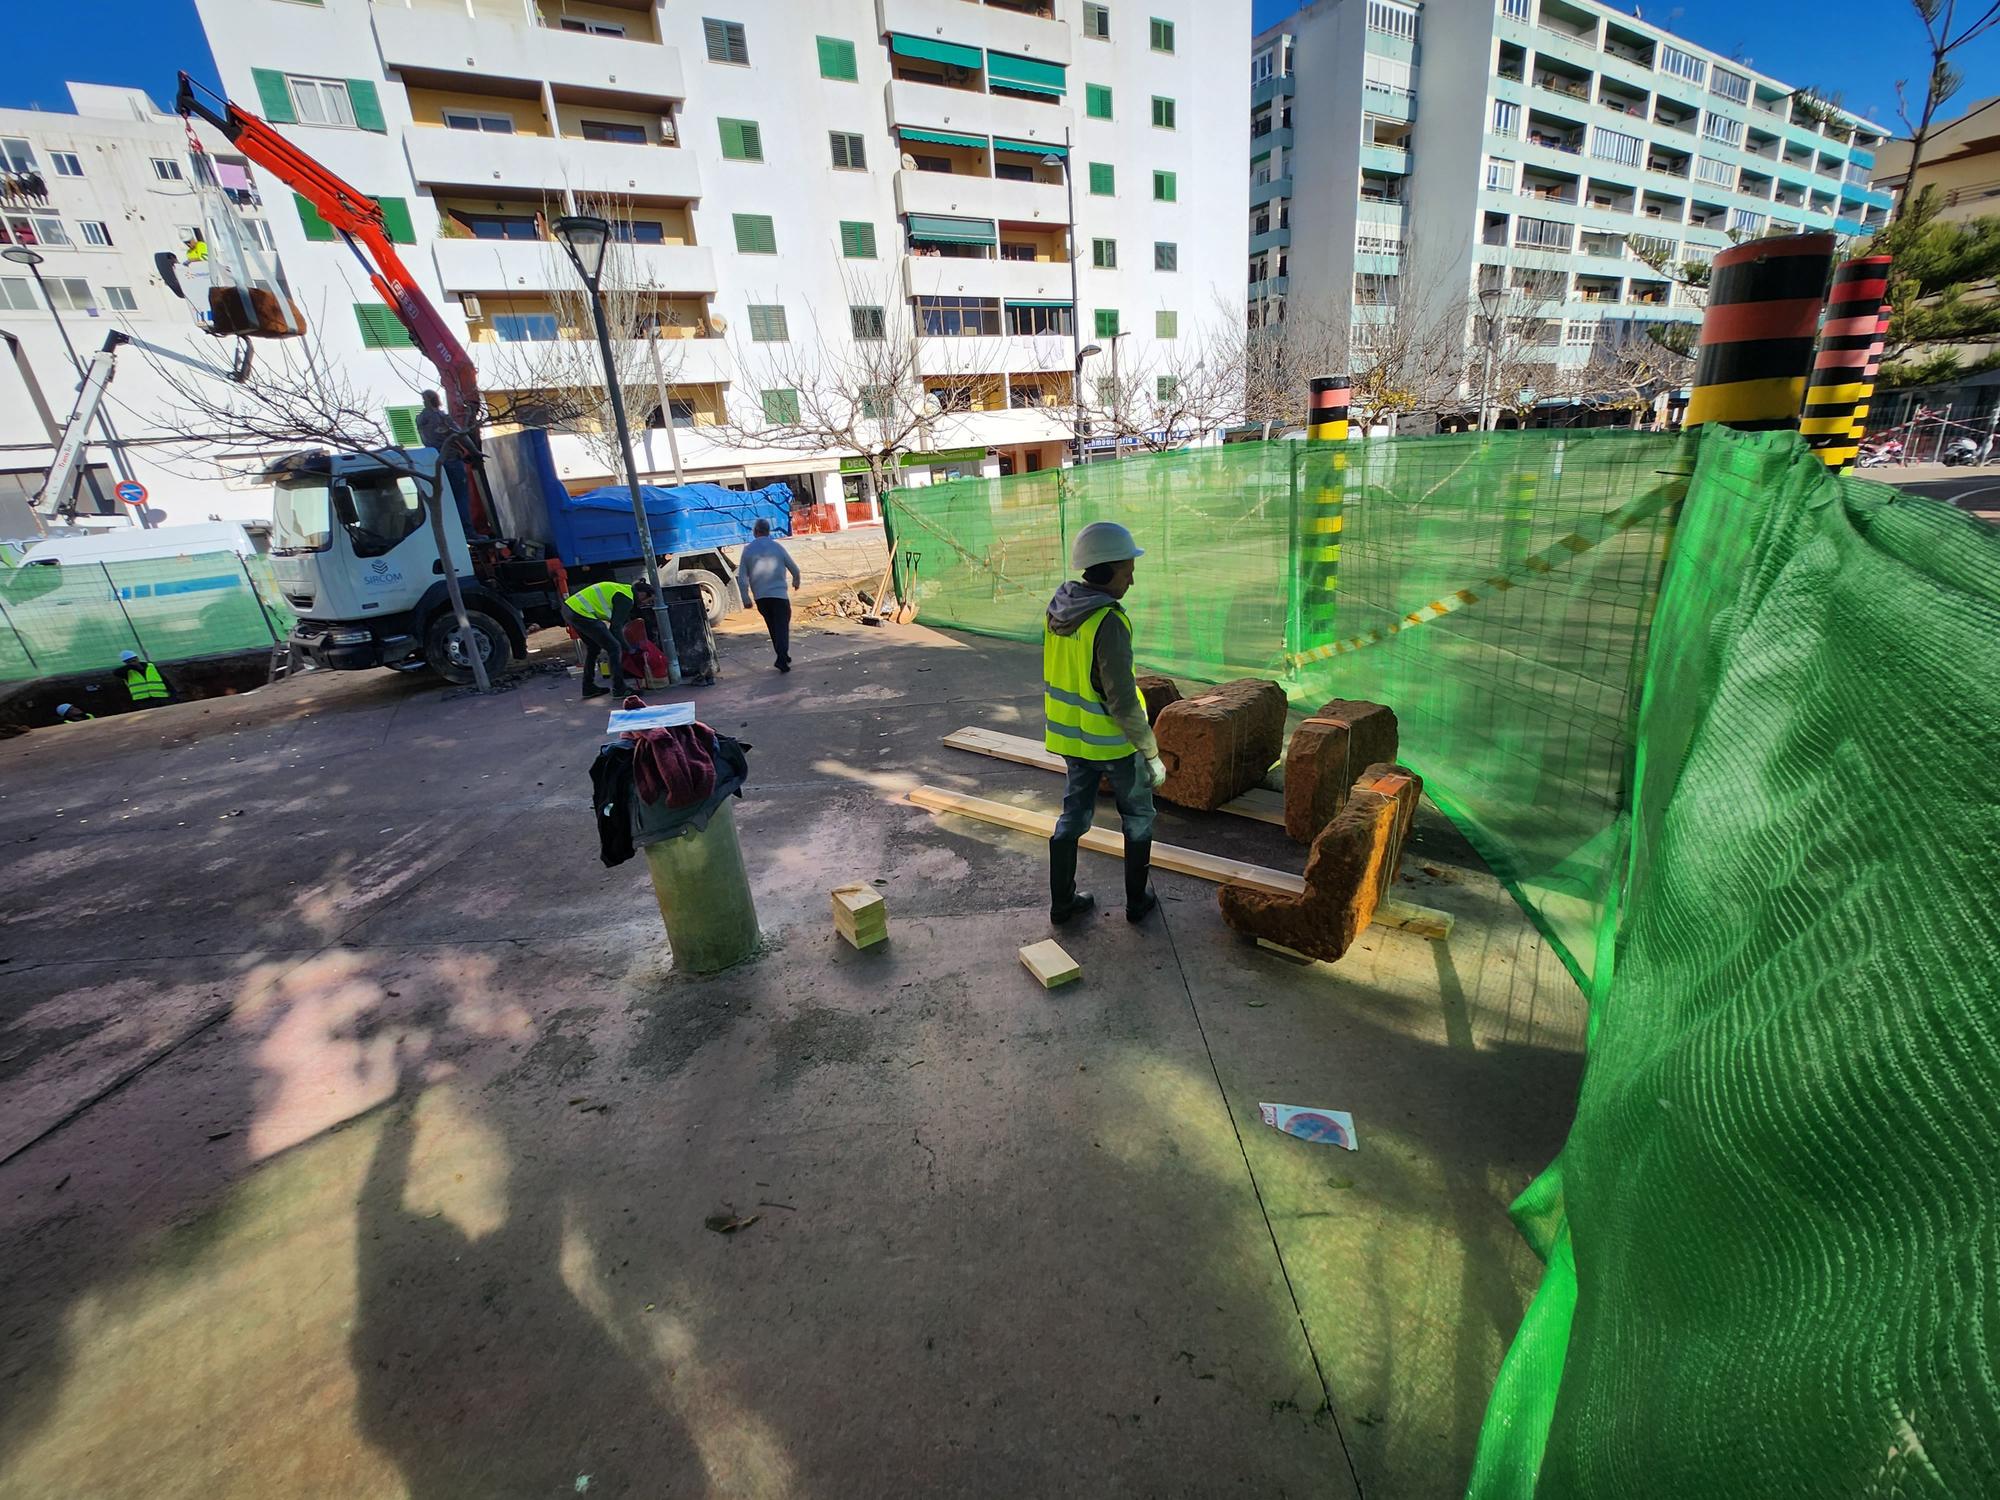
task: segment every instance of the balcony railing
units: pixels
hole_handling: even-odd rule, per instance
[[[1528,184],[1524,183],[1522,191],[1526,196],[1545,202],[1573,205],[1578,201],[1576,190],[1572,188],[1566,189],[1552,186]]]
[[[1582,155],[1582,146],[1581,139],[1567,139],[1535,132],[1531,130],[1526,138],[1530,144],[1570,154]]]
[[[1676,163],[1660,158],[1649,157],[1647,161],[1647,170],[1679,178],[1686,178],[1689,174],[1689,165],[1685,160]]]
[[[1588,85],[1576,80],[1549,72],[1537,71],[1534,81],[1536,87],[1573,98],[1587,101],[1589,97]]]

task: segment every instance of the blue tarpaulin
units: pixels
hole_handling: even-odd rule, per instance
[[[769,520],[774,535],[790,535],[792,494],[788,486],[778,482],[754,491],[735,491],[713,484],[697,483],[676,486],[639,486],[656,550],[661,553],[692,551],[749,541],[756,520]],[[602,546],[611,531],[632,539],[630,556],[639,553],[629,491],[620,485],[600,487],[568,499],[576,534]]]

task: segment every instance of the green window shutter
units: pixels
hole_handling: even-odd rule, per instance
[[[365,349],[376,349],[414,346],[414,341],[409,331],[397,318],[393,310],[382,304],[355,304],[354,309]]]
[[[1113,164],[1093,162],[1089,164],[1089,192],[1094,195],[1109,196],[1115,194],[1115,172]]]
[[[732,215],[736,247],[739,253],[752,254],[776,254],[774,223],[771,216],[739,213]]]
[[[1153,174],[1153,196],[1156,201],[1171,202],[1177,201],[1177,178],[1176,173],[1156,170]]]
[[[872,259],[877,257],[877,248],[875,227],[871,222],[851,221],[841,221],[839,228],[842,255],[846,258],[861,258]]]
[[[742,119],[719,118],[718,122],[724,159],[743,161],[762,161],[761,133],[756,122]]]
[[[858,81],[856,50],[852,41],[824,36],[816,37],[820,73],[823,78],[842,81]]]
[[[1113,96],[1110,87],[1098,84],[1086,84],[1086,113],[1089,118],[1107,120],[1113,119]]]
[[[1151,46],[1153,50],[1169,53],[1175,52],[1175,27],[1174,22],[1155,17],[1150,21]]]
[[[400,197],[385,197],[377,200],[382,210],[385,227],[392,241],[399,244],[416,244],[416,236],[407,201]]]
[[[385,413],[390,434],[394,444],[405,447],[421,446],[416,422],[417,415],[422,408],[415,406],[388,407]]]
[[[295,193],[294,197],[305,236],[308,241],[327,242],[335,239],[335,232],[324,220],[311,203],[302,195]]]
[[[1176,398],[1178,390],[1178,377],[1171,375],[1161,375],[1156,378],[1156,400],[1161,403],[1170,402]]]
[[[1115,269],[1117,264],[1115,239],[1092,239],[1092,261],[1094,269]]]
[[[296,114],[284,75],[276,70],[252,69],[254,83],[265,119],[273,123],[296,123]]]
[[[795,389],[783,388],[762,391],[763,414],[767,422],[779,425],[796,425],[801,421],[799,397]]]
[[[1155,271],[1168,272],[1177,272],[1177,242],[1154,242],[1155,258],[1154,265]]]
[[[748,313],[752,340],[756,342],[788,342],[788,327],[785,309],[782,305],[749,304]]]
[[[1151,101],[1152,107],[1152,123],[1157,128],[1172,130],[1176,128],[1176,102],[1171,98],[1160,96],[1153,96]]]
[[[1177,337],[1177,311],[1156,310],[1156,325],[1155,336],[1160,339],[1172,339]]]
[[[1095,309],[1095,337],[1105,339],[1117,336],[1119,329],[1119,314],[1115,309]]]
[[[371,132],[386,133],[386,124],[375,83],[364,79],[351,79],[345,81],[357,127]]]

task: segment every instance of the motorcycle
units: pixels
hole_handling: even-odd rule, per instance
[[[1862,468],[1898,465],[1902,461],[1903,445],[1898,439],[1886,438],[1861,446],[1856,466]]]
[[[1948,444],[1940,459],[1945,466],[1969,466],[1983,462],[1982,444],[1977,440],[1969,437],[1961,437]]]

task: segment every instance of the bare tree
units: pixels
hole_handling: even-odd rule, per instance
[[[1902,192],[1898,195],[1892,222],[1901,219],[1908,210],[1915,193],[1918,172],[1939,111],[1959,90],[1964,78],[1952,61],[1954,55],[2000,25],[2000,0],[1975,0],[1968,6],[1969,18],[1960,19],[1960,0],[1911,0],[1912,6],[1924,28],[1931,60],[1920,95],[1913,106],[1905,79],[1895,83],[1899,116],[1909,133],[1911,148]]]
[[[1244,332],[1234,340],[1242,390],[1242,420],[1259,424],[1295,426],[1304,420],[1308,382],[1314,377],[1341,373],[1348,354],[1349,312],[1344,302],[1291,296],[1277,310],[1280,316],[1239,321]]]
[[[1357,278],[1356,313],[1345,344],[1343,364],[1352,384],[1351,412],[1363,432],[1403,416],[1443,410],[1456,397],[1462,375],[1469,302],[1461,284],[1455,286],[1446,266],[1406,240],[1395,274],[1367,273]]]
[[[1173,338],[1157,338],[1141,353],[1117,363],[1115,376],[1108,370],[1078,394],[1081,410],[1094,436],[1109,436],[1118,448],[1130,446],[1148,452],[1168,451],[1238,419],[1245,411],[1244,359],[1246,338],[1234,325],[1175,331]]]
[[[1544,395],[1556,392],[1563,332],[1560,306],[1564,276],[1558,272],[1519,271],[1492,305],[1483,293],[1474,320],[1466,387],[1482,413],[1512,414],[1523,427]]]

